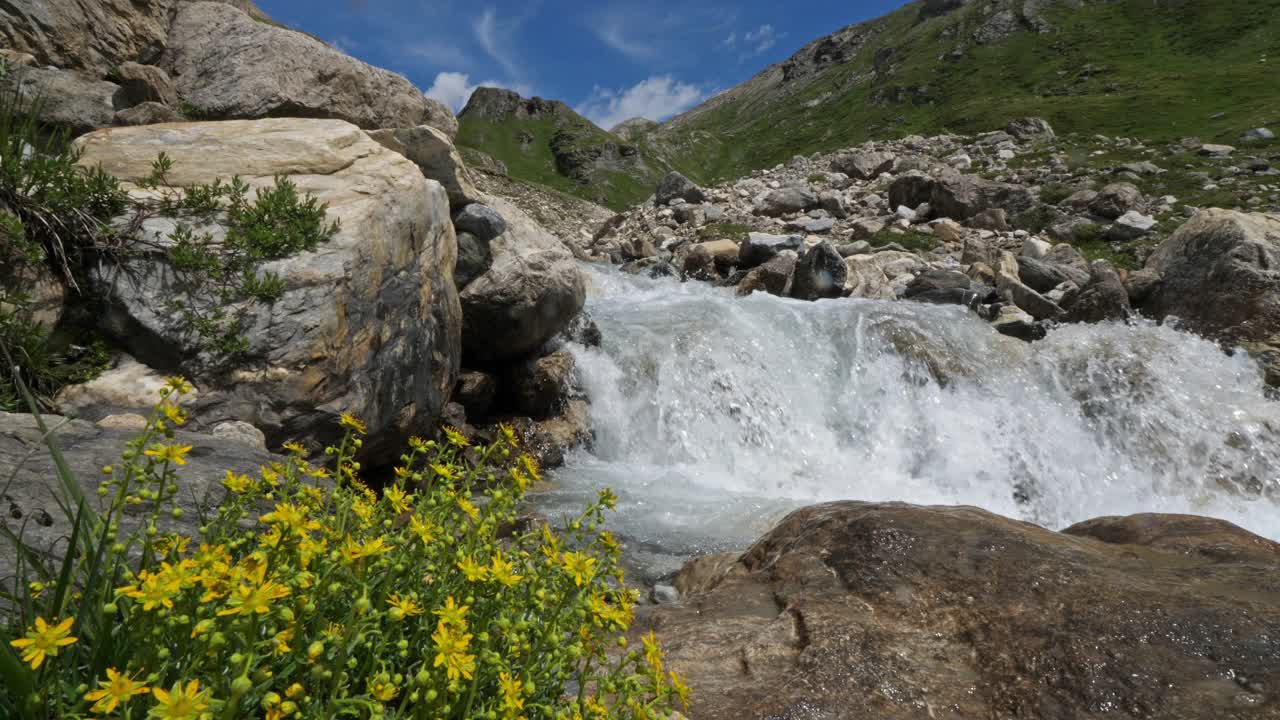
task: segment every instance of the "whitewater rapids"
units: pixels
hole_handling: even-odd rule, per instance
[[[601,486],[611,487],[621,499],[611,522],[646,575],[657,578],[691,555],[745,547],[793,507],[835,499],[973,505],[1057,530],[1092,517],[1146,512],[1189,513],[1224,518],[1267,537],[1280,538],[1280,403],[1267,399],[1260,369],[1242,352],[1230,357],[1208,340],[1150,323],[1063,326],[1035,345],[1003,337],[963,308],[868,300],[796,301],[760,294],[738,299],[729,288],[642,278],[591,267],[587,310],[603,331],[602,348],[571,346],[591,408],[595,443],[570,454],[552,487],[535,498],[541,509],[558,517],[580,507]]]

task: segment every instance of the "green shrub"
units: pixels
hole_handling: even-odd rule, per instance
[[[806,179],[810,184],[817,185],[825,184],[829,182],[828,176],[824,173],[813,173]]]
[[[868,242],[874,248],[883,247],[890,244],[895,243],[909,251],[916,252],[927,252],[936,248],[939,244],[938,238],[931,234],[922,233],[912,230],[897,232],[890,227],[886,227],[869,238]]]
[[[1039,194],[1041,202],[1051,205],[1057,205],[1075,192],[1075,188],[1069,185],[1061,183],[1049,183],[1042,187]]]
[[[179,399],[189,386],[172,378],[143,435],[129,444],[119,464],[102,470],[100,515],[82,496],[76,479],[62,472],[63,502],[73,528],[64,559],[50,564],[16,542],[15,555],[24,559],[0,625],[1,716],[39,720],[89,717],[278,720],[284,718],[666,718],[688,692],[676,675],[664,672],[662,654],[651,633],[640,648],[629,648],[622,633],[631,621],[637,593],[623,589],[619,546],[602,524],[615,500],[607,490],[558,534],[546,525],[521,527],[516,509],[540,470],[505,427],[495,445],[476,447],[452,430],[441,443],[412,439],[384,490],[376,492],[363,483],[354,455],[362,444],[363,424],[344,414],[345,437],[321,465],[306,461],[301,448],[287,445],[288,458],[263,467],[256,477],[228,471],[222,483],[227,492],[191,538],[162,527],[183,512],[172,502],[182,491],[181,468],[192,448],[176,439],[174,429],[186,421]]]

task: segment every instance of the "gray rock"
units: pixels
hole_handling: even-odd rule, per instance
[[[1106,186],[1090,201],[1089,206],[1090,211],[1099,216],[1113,220],[1140,206],[1143,200],[1142,192],[1135,186],[1130,183],[1113,183]]]
[[[144,102],[138,105],[116,112],[113,119],[113,123],[118,126],[136,126],[180,122],[184,120],[183,116],[176,110],[169,106],[156,102]]]
[[[996,286],[999,293],[1008,300],[1037,320],[1056,319],[1060,318],[1063,313],[1062,308],[1034,290],[1024,284],[1015,277],[1002,271],[997,273]]]
[[[933,291],[955,289],[968,290],[972,284],[970,278],[963,273],[955,270],[935,269],[930,269],[916,276],[906,287],[903,297],[910,298]]]
[[[890,281],[875,256],[858,254],[845,259],[846,276],[843,292],[845,296],[856,298],[877,299],[894,299],[896,294],[890,285]]]
[[[455,286],[462,290],[471,282],[486,272],[492,263],[492,256],[488,242],[482,240],[468,232],[458,232],[457,237],[458,253],[454,271]]]
[[[1131,210],[1116,219],[1107,232],[1108,239],[1118,242],[1126,242],[1140,238],[1150,233],[1157,226],[1157,221],[1152,217]]]
[[[780,297],[790,296],[795,271],[799,255],[793,250],[784,250],[762,264],[750,270],[738,284],[737,291],[738,296],[745,296],[757,291],[762,291]]]
[[[1019,278],[1021,282],[1037,292],[1047,293],[1066,282],[1072,282],[1081,286],[1088,282],[1090,276],[1088,272],[1069,265],[1061,265],[1022,255],[1018,260]]]
[[[844,260],[828,241],[822,241],[807,250],[801,257],[797,264],[792,285],[792,296],[799,299],[810,300],[840,297],[843,293],[848,271]]]
[[[998,262],[998,255],[988,242],[980,238],[971,236],[965,238],[960,263],[964,265],[971,265],[977,263],[984,263],[992,267]]]
[[[799,187],[788,187],[771,191],[764,196],[754,210],[756,214],[771,217],[776,217],[804,211],[819,205],[819,201],[817,195],[807,188]]]
[[[1142,307],[1148,298],[1154,291],[1161,279],[1159,273],[1149,268],[1130,272],[1124,280],[1124,284],[1128,295],[1131,307],[1136,308]]]
[[[788,223],[787,228],[810,234],[825,234],[830,232],[835,227],[836,221],[831,218],[824,218],[822,219],[810,219],[795,221]]]
[[[1155,175],[1165,172],[1162,168],[1149,161],[1141,161],[1121,165],[1119,169],[1120,170],[1138,175]]]
[[[460,311],[452,274],[456,248],[445,192],[407,160],[372,141],[363,131],[344,121],[291,118],[118,128],[86,135],[77,141],[83,166],[96,167],[132,184],[149,177],[156,154],[162,150],[175,160],[170,182],[182,186],[239,176],[252,187],[263,187],[282,175],[327,206],[329,219],[341,222],[337,234],[314,250],[262,263],[259,271],[276,273],[285,288],[271,304],[248,299],[229,305],[215,286],[193,286],[170,265],[165,248],[178,219],[156,215],[143,221],[141,231],[157,248],[117,259],[104,258],[89,270],[92,290],[108,301],[98,326],[147,365],[183,371],[206,390],[197,409],[203,421],[242,420],[263,429],[272,445],[292,439],[323,448],[338,435],[337,413],[352,412],[367,424],[366,453],[397,452],[408,435],[432,431],[455,380],[460,349]],[[199,311],[220,310],[238,315],[249,350],[228,369],[169,304],[176,298]],[[226,230],[216,223],[202,228],[217,236]]]
[[[414,127],[377,130],[368,133],[370,137],[385,147],[402,155],[418,166],[423,175],[442,184],[448,195],[451,208],[455,210],[482,200],[459,153],[445,132],[431,126],[421,125]]]
[[[513,409],[519,414],[537,419],[545,419],[561,414],[575,393],[576,375],[576,365],[572,353],[562,350],[543,357],[531,359],[514,367],[508,374],[507,386],[512,399]]]
[[[1235,152],[1235,148],[1232,146],[1216,144],[1204,144],[1199,147],[1198,153],[1203,156],[1216,157],[1227,157]]]
[[[827,190],[819,194],[819,201],[821,208],[825,210],[834,218],[841,219],[848,217],[848,210],[846,206],[842,195],[835,191]]]
[[[1248,131],[1244,133],[1241,139],[1247,142],[1253,142],[1276,139],[1275,133],[1269,129],[1264,127],[1259,127]]]
[[[751,232],[739,248],[738,264],[744,268],[751,268],[761,265],[786,250],[799,251],[803,246],[803,237],[798,235],[775,235]]]
[[[168,46],[160,63],[174,80],[180,95],[204,117],[236,119],[284,115],[343,119],[365,129],[412,128],[425,124],[438,125],[447,138],[456,132],[456,121],[437,103],[429,100],[405,77],[365,64],[308,35],[254,19],[238,9],[214,2],[179,3],[168,34]]]
[[[706,203],[707,197],[704,191],[690,180],[678,172],[672,171],[662,179],[656,189],[655,196],[655,204],[661,206],[669,204],[672,200],[681,199],[691,203]]]
[[[484,201],[506,219],[507,230],[490,243],[493,261],[489,269],[461,292],[464,354],[476,360],[479,367],[529,354],[567,327],[584,306],[586,290],[585,280],[573,256],[559,240],[506,200],[490,197]]]
[[[847,258],[857,255],[868,254],[872,252],[872,247],[867,241],[857,241],[856,242],[844,244],[837,247],[837,250],[842,257]]]
[[[470,233],[482,242],[488,242],[502,234],[506,231],[506,222],[498,212],[487,206],[480,203],[473,203],[466,206],[459,212],[454,215],[453,220],[456,231]]]
[[[930,201],[935,183],[934,178],[919,172],[910,172],[896,178],[891,184],[888,191],[888,200],[890,207],[904,206],[913,208]]]
[[[1106,261],[1096,261],[1090,267],[1091,273],[1089,281],[1081,287],[1078,293],[1072,294],[1062,300],[1067,312],[1066,321],[1071,322],[1095,323],[1107,321],[1125,321],[1132,313],[1128,293],[1115,269]]]
[[[483,371],[465,370],[460,373],[452,395],[453,401],[459,403],[464,409],[467,418],[473,421],[479,421],[488,417],[498,390],[497,379],[492,375]]]
[[[1031,189],[1025,186],[996,182],[979,177],[950,172],[939,175],[932,184],[928,201],[936,217],[946,217],[960,221],[967,220],[984,211],[997,209],[1005,211],[1007,215],[1013,216],[1031,209],[1036,203],[1036,198]]]
[[[113,125],[117,108],[114,99],[119,87],[113,83],[88,77],[76,71],[49,67],[17,67],[0,80],[0,92],[8,96],[20,93],[23,105],[28,108],[38,107],[38,119],[43,125],[68,131],[74,136]]]
[[[1080,210],[1087,210],[1098,196],[1098,192],[1091,189],[1084,188],[1073,193],[1059,203],[1059,205]]]
[[[967,222],[968,226],[975,229],[987,230],[999,232],[1007,231],[1010,229],[1006,211],[1000,208],[990,208],[974,214]]]
[[[1145,313],[1159,320],[1175,315],[1186,329],[1218,339],[1229,346],[1243,346],[1262,361],[1269,383],[1280,386],[1280,278],[1275,269],[1280,266],[1280,216],[1215,209],[1202,210],[1161,244],[1146,265],[1162,278],[1142,307]]]
[[[211,433],[213,437],[231,442],[241,443],[260,450],[267,450],[267,443],[265,435],[261,430],[248,423],[240,421],[226,421],[213,426]]]
[[[113,366],[87,382],[69,386],[60,391],[55,400],[59,413],[80,419],[97,420],[113,414],[148,414],[155,404],[167,382],[162,374],[127,355],[120,355]],[[193,390],[183,399],[188,406],[199,405],[202,392],[198,386],[193,386]]]
[[[673,216],[679,223],[689,225],[698,226],[703,223],[705,216],[701,205],[684,203],[674,207]]]
[[[1037,117],[1028,117],[1011,121],[1006,127],[1006,133],[1020,140],[1041,139],[1054,139],[1056,135],[1051,125],[1044,119]]]
[[[129,108],[145,102],[157,102],[177,109],[179,102],[178,94],[168,74],[161,68],[151,65],[145,65],[134,62],[125,62],[117,68],[114,75],[120,86],[115,96],[115,105],[119,108]]]
[[[726,215],[724,208],[714,205],[705,206],[704,213],[704,220],[708,223],[719,223],[725,221]]]
[[[851,151],[837,154],[831,161],[830,167],[832,171],[843,173],[851,177],[864,180],[874,179],[893,168],[896,157],[893,153],[878,151]]]
[[[677,603],[680,599],[680,595],[676,588],[672,586],[663,584],[657,584],[653,586],[650,597],[653,603],[660,605],[667,605]]]

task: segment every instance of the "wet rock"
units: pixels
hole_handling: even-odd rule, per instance
[[[737,295],[745,296],[757,291],[762,291],[776,296],[788,297],[791,293],[793,279],[799,255],[793,250],[784,250],[749,272],[737,285]]]
[[[1024,255],[1018,259],[1019,279],[1026,285],[1037,292],[1046,293],[1066,282],[1073,282],[1078,285],[1083,285],[1089,281],[1089,273],[1069,265],[1062,265],[1035,259]]]
[[[573,395],[576,382],[576,366],[573,355],[567,351],[558,351],[546,356],[529,360],[510,370],[508,381],[514,409],[517,413],[537,419],[553,418],[563,412]]]
[[[1033,342],[1044,338],[1047,334],[1045,327],[1024,311],[1014,305],[1002,305],[992,320],[992,327],[1000,334],[1027,342]]]
[[[792,514],[742,556],[738,563],[701,561],[710,568],[678,604],[645,609],[632,630],[636,636],[654,629],[667,652],[668,664],[696,689],[688,715],[705,720],[778,717],[920,718],[922,705],[948,709],[938,717],[1092,717],[1100,706],[1143,706],[1152,716],[1180,720],[1204,717],[1208,708],[1238,714],[1240,686],[1227,678],[1240,674],[1267,688],[1280,681],[1273,659],[1280,650],[1280,546],[1219,520],[1166,516],[1102,519],[1077,526],[1061,534],[973,509],[844,502],[807,508]]]
[[[996,284],[997,289],[1001,295],[1037,320],[1056,319],[1062,316],[1063,312],[1062,308],[1031,288],[1025,285],[1013,276],[1002,271],[997,273]]]
[[[958,289],[963,290],[968,290],[971,284],[970,278],[963,273],[954,270],[930,269],[916,276],[908,285],[903,295],[906,298],[913,298],[924,293],[940,290]]]
[[[796,266],[792,287],[792,296],[799,299],[810,300],[840,297],[843,293],[847,275],[847,269],[844,260],[829,242],[823,241],[805,251]]]
[[[1115,269],[1106,261],[1095,261],[1091,266],[1091,275],[1087,283],[1083,284],[1078,292],[1062,300],[1067,312],[1066,321],[1071,322],[1097,323],[1107,321],[1123,321],[1128,319],[1132,313],[1128,293]]]
[[[1198,213],[1158,247],[1146,267],[1162,277],[1143,306],[1144,312],[1159,320],[1175,315],[1186,329],[1220,340],[1229,346],[1244,346],[1263,361],[1269,383],[1280,384],[1280,278],[1275,269],[1280,266],[1280,216],[1215,209],[1209,209]]]

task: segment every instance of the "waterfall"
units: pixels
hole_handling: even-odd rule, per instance
[[[602,348],[572,347],[590,403],[595,443],[573,453],[537,502],[552,515],[568,513],[605,485],[619,494],[619,512],[611,523],[628,541],[631,554],[656,577],[692,554],[744,547],[791,508],[834,499],[971,505],[1055,529],[1092,517],[1147,512],[1200,514],[1222,518],[1269,537],[1280,539],[1280,404],[1266,398],[1260,369],[1242,352],[1230,357],[1209,341],[1153,323],[1062,326],[1034,345],[1003,337],[963,308],[851,299],[809,303],[757,294],[745,299],[701,283],[647,279],[592,267],[588,311],[604,332]]]

